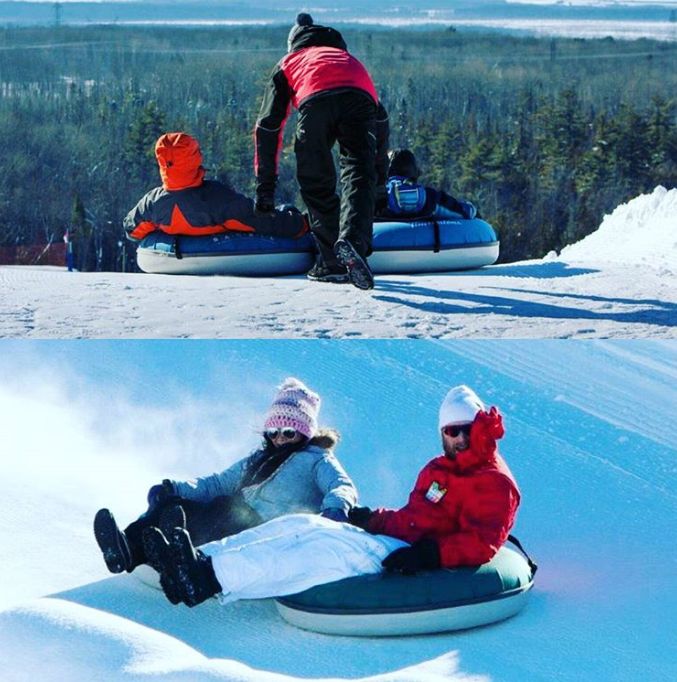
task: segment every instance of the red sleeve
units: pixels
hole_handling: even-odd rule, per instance
[[[442,567],[473,566],[484,564],[491,559],[506,540],[513,523],[519,500],[519,494],[509,479],[499,472],[479,476],[465,505],[459,512],[459,531],[449,535],[436,538],[439,546]]]

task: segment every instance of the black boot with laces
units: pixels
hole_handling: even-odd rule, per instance
[[[349,277],[347,269],[343,265],[337,264],[330,266],[318,261],[307,274],[307,278],[312,281],[339,283],[345,283],[349,282]]]
[[[160,584],[165,595],[170,602],[175,605],[182,602],[182,593],[178,581],[173,556],[170,550],[170,545],[165,536],[159,528],[152,526],[144,529],[142,537],[144,550],[149,564],[160,575]]]
[[[175,575],[180,589],[182,601],[191,608],[203,602],[221,592],[222,588],[216,577],[213,567],[211,558],[193,547],[189,534],[185,529],[175,528],[171,538],[170,549],[176,571]]]

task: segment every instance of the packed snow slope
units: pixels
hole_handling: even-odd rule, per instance
[[[374,291],[362,292],[351,286],[310,282],[303,276],[268,278],[204,277],[111,273],[70,273],[60,268],[0,266],[0,337],[16,338],[460,338],[674,338],[677,319],[677,189],[657,188],[652,194],[639,196],[607,216],[598,230],[580,242],[542,259],[443,274],[378,276]]]
[[[677,680],[673,625],[677,602],[674,530],[677,522],[676,425],[677,345],[666,341],[363,341],[85,342],[36,342],[0,341],[0,409],[3,437],[0,591],[0,678],[5,682],[68,682],[337,679],[405,682],[451,680],[540,681]],[[450,386],[465,381],[504,412],[507,432],[500,446],[524,494],[515,531],[541,565],[526,610],[502,624],[451,634],[377,639],[326,636],[299,630],[281,621],[271,600],[242,602],[223,607],[214,601],[191,610],[170,605],[159,591],[146,587],[132,575],[108,575],[90,531],[95,509],[108,505],[125,524],[142,510],[147,488],[164,477],[187,477],[222,469],[256,445],[262,418],[276,387],[288,374],[300,377],[323,395],[321,423],[339,429],[343,437],[337,453],[360,489],[362,505],[403,505],[419,468],[440,451],[436,430],[438,405]]]

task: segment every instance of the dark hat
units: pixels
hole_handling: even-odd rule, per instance
[[[288,35],[287,47],[289,51],[291,51],[293,42],[296,37],[303,27],[310,26],[314,24],[312,16],[306,12],[302,12],[297,15],[295,25],[291,29]]]
[[[421,174],[414,155],[409,149],[396,149],[390,151],[388,155],[390,163],[388,174],[390,176],[401,176],[412,180],[416,182]]]

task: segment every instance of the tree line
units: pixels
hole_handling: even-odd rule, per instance
[[[351,51],[368,65],[391,118],[391,146],[412,148],[424,172],[422,181],[474,202],[500,234],[502,262],[542,256],[592,232],[613,207],[660,184],[677,187],[677,116],[673,94],[677,92],[676,45],[646,40],[631,41],[525,38],[448,29],[435,31],[342,29]],[[200,139],[209,174],[248,194],[253,193],[253,130],[263,89],[272,67],[285,51],[287,28],[136,28],[112,27],[0,28],[0,131],[4,147],[0,160],[0,246],[58,243],[67,229],[75,239],[78,269],[133,269],[133,247],[124,240],[120,221],[141,195],[160,182],[152,148],[160,133],[183,129]],[[302,205],[295,182],[291,120],[287,125],[277,200]]]

